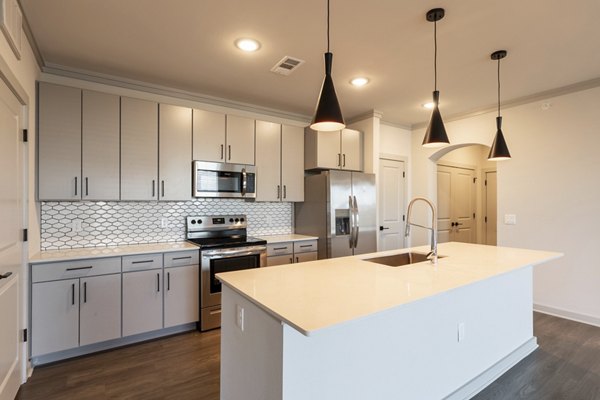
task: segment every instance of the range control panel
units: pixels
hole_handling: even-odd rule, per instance
[[[245,229],[247,226],[246,215],[221,215],[219,216],[195,216],[186,218],[186,224],[188,232],[193,231],[220,230],[235,229]]]

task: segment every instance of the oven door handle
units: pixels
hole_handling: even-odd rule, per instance
[[[225,250],[221,249],[213,250],[202,251],[202,258],[212,259],[219,258],[229,258],[241,256],[252,255],[259,255],[266,252],[266,246],[255,246],[255,247],[233,250]]]

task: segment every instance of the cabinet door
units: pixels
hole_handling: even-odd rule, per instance
[[[162,295],[163,288],[162,275],[162,269],[155,269],[143,271],[125,273],[122,275],[123,285],[123,337],[127,336],[151,331],[161,329],[163,320]]]
[[[340,131],[322,132],[320,130],[317,134],[317,153],[318,167],[328,169],[341,169],[341,159],[342,157],[340,149]]]
[[[38,113],[39,150],[38,157],[38,196],[40,200],[75,200],[81,198],[81,90],[74,88],[45,83],[41,82],[39,86],[38,98],[39,102]]]
[[[122,97],[121,102],[121,200],[157,200],[158,170],[158,103],[149,101]]]
[[[80,279],[80,344],[81,346],[113,339],[121,337],[121,274],[113,274]]]
[[[84,90],[82,95],[82,198],[86,200],[119,200],[120,192],[120,134],[119,130],[120,108],[120,96]]]
[[[160,181],[159,196],[160,200],[191,200],[192,188],[192,153],[191,149],[192,143],[192,112],[191,108],[170,105],[160,104],[159,133],[159,175]]]
[[[195,109],[193,111],[193,160],[197,160],[219,162],[225,162],[225,139],[226,119],[225,114]]]
[[[165,280],[164,303],[164,326],[165,328],[199,321],[199,265],[188,265],[190,266],[167,268],[164,270]]]
[[[304,201],[304,130],[299,127],[289,126],[283,125],[281,136],[281,169],[282,201],[299,202]]]
[[[297,263],[311,261],[316,261],[318,258],[318,252],[309,252],[305,253],[295,254],[294,258],[294,262]]]
[[[271,256],[267,257],[267,267],[279,265],[293,264],[293,256],[294,255],[290,254],[289,255]]]
[[[78,347],[79,343],[79,279],[70,279],[32,284],[32,302],[31,306],[32,312],[32,356],[38,356],[46,354]]]
[[[362,163],[362,134],[360,131],[349,129],[343,129],[341,135],[342,168],[347,170],[362,171],[363,168]]]
[[[256,121],[256,160],[257,192],[256,201],[279,201],[282,196],[282,191],[280,175],[281,167],[281,125],[274,123],[262,121]]]
[[[253,119],[229,115],[227,115],[226,122],[226,162],[231,163],[255,165],[255,122]]]

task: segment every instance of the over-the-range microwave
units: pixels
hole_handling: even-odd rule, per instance
[[[200,197],[241,198],[255,199],[256,195],[256,180],[255,167],[251,165],[220,163],[200,161],[193,161],[193,197]]]

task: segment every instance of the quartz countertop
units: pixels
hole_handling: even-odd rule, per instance
[[[315,331],[427,298],[454,289],[510,272],[517,269],[538,264],[561,257],[562,253],[451,242],[438,245],[438,252],[442,257],[435,266],[430,261],[398,267],[391,267],[363,260],[365,259],[414,251],[425,253],[429,252],[429,246],[329,259],[281,266],[230,272],[216,275],[222,282],[254,303],[273,316],[308,336]]]
[[[276,243],[291,242],[311,240],[318,240],[318,236],[311,236],[296,234],[284,234],[282,235],[271,235],[261,236],[258,238],[266,240],[268,244]]]
[[[195,244],[184,241],[179,242],[171,242],[115,246],[79,248],[72,249],[40,251],[29,258],[29,263],[34,264],[39,263],[54,262],[70,260],[108,257],[168,252],[190,250],[194,250],[199,248]]]

